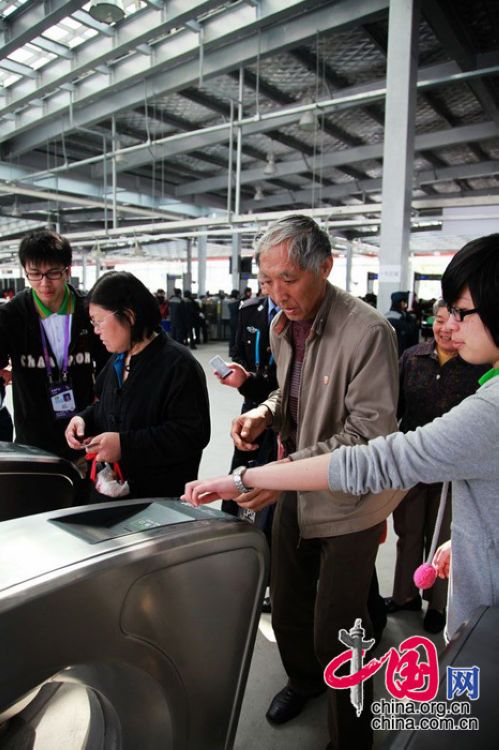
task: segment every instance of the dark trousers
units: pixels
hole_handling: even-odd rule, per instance
[[[345,650],[345,646],[338,640],[338,632],[342,627],[349,631],[357,618],[361,618],[367,637],[371,637],[371,626],[367,606],[368,594],[373,574],[380,535],[383,527],[382,523],[364,531],[333,537],[301,540],[297,517],[297,493],[283,493],[276,509],[273,526],[271,590],[272,604],[272,622],[284,667],[289,678],[288,686],[304,695],[312,695],[324,688],[323,671],[332,658]],[[349,690],[335,690],[328,687],[328,721],[331,750],[365,750],[372,747],[371,713],[370,709],[373,693],[372,679],[364,682],[364,710],[359,718],[351,704]]]
[[[202,336],[202,343],[207,343],[209,339],[209,334],[208,325],[207,321],[204,318],[200,323],[200,329]]]

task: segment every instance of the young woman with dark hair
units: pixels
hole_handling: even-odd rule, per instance
[[[231,475],[212,480],[194,482],[187,485],[184,498],[196,506],[217,498],[235,498],[241,506],[257,510],[259,505],[240,492],[241,482],[245,492],[253,488],[272,490],[317,490],[329,488],[356,495],[360,505],[364,493],[393,488],[411,488],[419,482],[452,481],[453,503],[452,548],[449,541],[438,549],[433,562],[442,578],[450,576],[447,634],[449,638],[479,605],[499,605],[499,344],[499,234],[469,242],[451,261],[442,278],[443,295],[450,312],[448,327],[461,357],[472,364],[488,363],[492,368],[481,377],[479,390],[441,417],[414,431],[375,438],[366,445],[339,448],[330,453],[290,463],[276,463],[246,470],[234,479]]]
[[[185,347],[175,342],[161,329],[159,309],[155,299],[139,279],[127,272],[112,272],[100,278],[89,293],[89,310],[91,323],[107,350],[113,354],[96,383],[97,401],[71,420],[66,431],[67,443],[73,448],[82,448],[82,441],[88,451],[96,454],[97,461],[119,463],[130,488],[130,497],[178,497],[186,482],[196,477],[203,448],[207,445],[210,435],[209,407],[205,376],[201,367]]]
[[[442,278],[442,284],[443,296],[450,308],[453,303],[458,309],[458,298],[466,288],[469,293],[469,298],[473,300],[474,309],[466,309],[464,318],[477,312],[481,321],[492,337],[496,346],[499,346],[499,233],[479,238],[468,243],[456,254],[446,270]],[[458,321],[463,322],[462,316],[458,314]]]

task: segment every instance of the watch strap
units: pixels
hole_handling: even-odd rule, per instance
[[[243,494],[248,493],[252,491],[252,489],[245,485],[243,479],[244,474],[248,468],[247,466],[238,466],[232,473],[232,478],[238,494]]]

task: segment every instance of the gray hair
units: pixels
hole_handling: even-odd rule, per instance
[[[255,260],[259,267],[261,254],[282,243],[287,243],[288,247],[290,260],[303,270],[311,270],[318,274],[322,263],[331,256],[331,244],[328,234],[320,228],[314,220],[304,215],[294,215],[275,222],[257,239],[255,247]]]
[[[438,310],[444,307],[447,308],[447,304],[443,298],[439,298],[434,302],[432,310],[434,316],[438,315]]]

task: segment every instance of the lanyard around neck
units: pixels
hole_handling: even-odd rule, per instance
[[[256,332],[255,347],[255,363],[257,369],[260,364],[260,346],[261,332],[258,328]],[[273,357],[271,353],[268,364],[269,368],[273,363]]]
[[[67,379],[69,355],[70,331],[70,326],[71,316],[66,314],[64,325],[64,348],[63,361],[61,373],[63,381]],[[39,321],[41,335],[43,355],[49,381],[52,382],[52,375],[53,371],[50,361],[50,356],[48,348],[48,342],[41,317]]]

